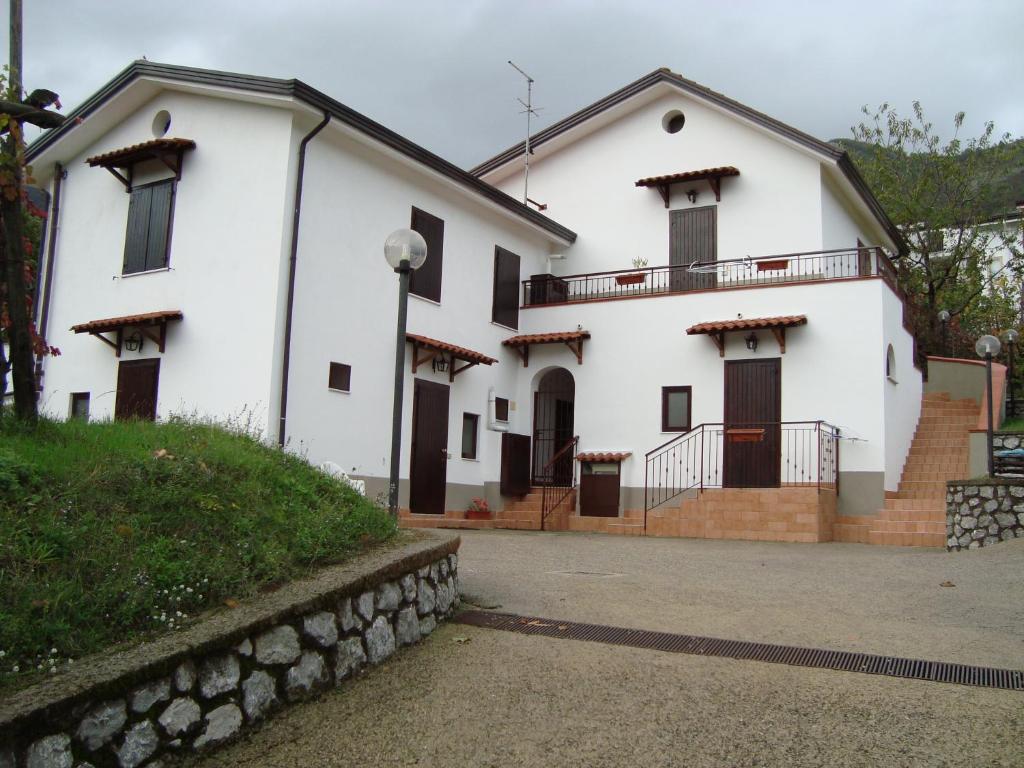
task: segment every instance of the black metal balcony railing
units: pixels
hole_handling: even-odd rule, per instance
[[[727,425],[720,423],[701,424],[645,454],[645,512],[655,508],[691,489],[730,487],[744,487],[743,478],[756,475],[757,487],[809,487],[838,491],[839,429],[821,420]],[[752,456],[745,448],[749,437],[765,448]],[[757,461],[753,474],[749,470],[751,457]],[[728,443],[739,449],[730,450]]]
[[[754,258],[749,257],[683,266],[662,266],[558,276],[548,274],[536,275],[522,282],[522,303],[524,307],[544,305],[648,296],[704,290],[768,286],[806,282],[871,277],[880,277],[898,293],[895,269],[881,247],[868,247],[787,254]]]

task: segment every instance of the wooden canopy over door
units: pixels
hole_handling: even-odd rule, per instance
[[[445,510],[445,501],[448,440],[449,386],[415,378],[414,391],[411,461],[410,474],[410,511],[415,514],[443,514]]]
[[[780,483],[781,459],[781,358],[731,361],[725,363],[724,449],[723,454],[723,486],[728,487],[778,487]]]
[[[155,420],[157,410],[157,399],[160,358],[119,362],[115,406],[115,420],[133,419]]]
[[[717,284],[717,273],[690,272],[688,268],[692,263],[710,264],[717,261],[716,206],[705,206],[694,208],[670,211],[670,246],[669,263],[671,267],[678,267],[670,271],[670,290],[681,291],[715,288]]]

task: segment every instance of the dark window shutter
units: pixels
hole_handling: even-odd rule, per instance
[[[348,364],[343,364],[335,362],[330,362],[329,369],[329,380],[328,385],[329,389],[347,392],[350,391],[351,377],[351,366]]]
[[[146,255],[146,269],[158,269],[167,266],[167,261],[172,205],[174,190],[173,181],[169,181],[149,187],[151,194],[151,203],[148,230],[149,234]]]
[[[492,321],[518,330],[519,291],[520,283],[520,256],[496,245],[494,264],[494,282],[492,312]]]
[[[427,246],[427,259],[419,269],[413,271],[410,277],[410,292],[421,297],[440,302],[443,260],[444,221],[439,218],[416,208],[412,208],[411,228],[423,236]]]
[[[530,458],[531,440],[530,436],[508,433],[502,433],[501,447],[500,492],[503,496],[521,496],[530,492]]]
[[[124,274],[162,268],[167,266],[174,193],[174,180],[168,180],[132,189],[130,197],[123,269]]]
[[[146,270],[146,258],[152,194],[152,187],[143,187],[132,190],[130,197],[123,269],[123,273],[128,274]]]

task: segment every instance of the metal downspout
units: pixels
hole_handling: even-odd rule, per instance
[[[47,251],[44,278],[38,310],[38,333],[41,338],[46,339],[47,334],[52,282],[52,276],[55,260],[55,250],[59,220],[62,182],[66,175],[66,171],[62,164],[56,163],[54,167],[54,184],[48,223],[48,236],[46,244]],[[36,363],[37,379],[37,390],[41,388],[40,376],[42,371],[42,364],[43,356],[39,355]]]
[[[325,111],[323,120],[301,140],[298,155],[298,164],[294,200],[294,207],[290,249],[289,270],[281,380],[281,390],[279,412],[278,444],[283,447],[285,443],[291,336],[297,259],[298,241],[306,148],[308,144],[330,121],[331,115]]]

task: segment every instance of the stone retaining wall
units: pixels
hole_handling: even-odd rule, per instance
[[[993,435],[993,444],[994,450],[1012,450],[1024,446],[1024,433],[1018,432],[995,432]]]
[[[1024,538],[1024,479],[1012,480],[995,479],[980,483],[951,482],[947,484],[947,511],[946,518],[947,550],[975,549],[1015,538]]]
[[[210,749],[229,740],[286,704],[310,697],[339,684],[366,666],[383,662],[400,647],[418,642],[454,611],[458,601],[457,552],[458,537],[424,533],[422,540],[321,572],[315,579],[290,585],[234,610],[222,611],[188,629],[120,654],[94,657],[31,688],[18,692],[0,705],[0,768],[155,768],[174,761],[172,756]]]

